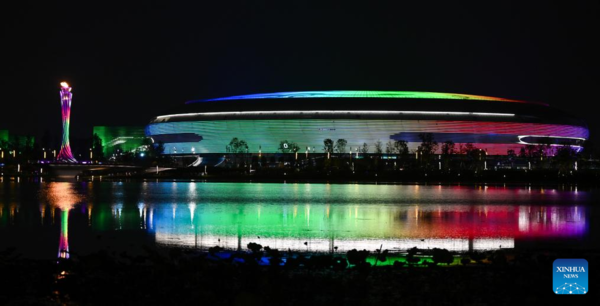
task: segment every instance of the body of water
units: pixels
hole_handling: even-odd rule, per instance
[[[354,248],[372,250],[382,247],[391,251],[404,251],[410,248],[443,248],[459,252],[508,248],[543,250],[576,248],[591,249],[597,245],[599,229],[593,221],[598,219],[598,209],[593,205],[598,197],[598,191],[580,191],[573,187],[550,189],[523,187],[385,185],[333,184],[204,183],[188,182],[137,182],[27,183],[7,182],[0,185],[0,250],[13,246],[26,257],[39,258],[66,257],[73,253],[84,254],[100,250],[135,253],[144,245],[162,247],[178,247],[204,250],[216,245],[233,250],[244,249],[250,241],[281,250],[315,252],[345,252]]]

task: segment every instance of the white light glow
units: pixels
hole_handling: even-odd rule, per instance
[[[520,144],[533,145],[543,145],[540,143],[529,143],[522,140],[522,138],[531,137],[553,138],[556,139],[568,139],[584,141],[586,140],[586,138],[576,137],[557,136],[537,135],[519,135],[518,138],[518,143]],[[550,146],[564,146],[561,144],[550,144]],[[582,146],[578,145],[569,145],[572,147],[579,148]]]
[[[338,111],[316,110],[314,111],[254,111],[232,112],[217,112],[195,113],[177,114],[158,116],[155,118],[160,119],[165,119],[175,117],[206,116],[206,117],[215,116],[229,116],[252,115],[339,115],[343,114],[358,115],[432,115],[455,116],[485,116],[508,117],[514,117],[516,114],[506,113],[495,113],[473,112],[450,112],[428,111]]]

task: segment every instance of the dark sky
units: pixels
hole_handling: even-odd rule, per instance
[[[600,121],[596,109],[598,88],[600,8],[599,1],[525,4],[502,1],[483,1],[479,4],[461,5],[454,1],[393,6],[353,6],[344,1],[328,6],[295,5],[239,4],[227,1],[195,1],[191,4],[178,4],[174,1],[146,1],[142,4],[79,1],[75,3],[49,1],[45,2],[6,1],[0,4],[2,39],[0,129],[7,128],[14,133],[42,135],[46,129],[60,133],[59,81],[67,80],[73,87],[72,133],[76,137],[90,137],[92,125],[144,125],[154,116],[188,100],[241,94],[284,91],[341,89],[360,90],[413,90],[478,94],[545,102],[586,119],[593,134],[600,134]]]

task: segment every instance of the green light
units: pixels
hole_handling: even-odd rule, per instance
[[[101,139],[105,156],[110,156],[116,148],[118,148],[123,151],[133,151],[143,144],[145,137],[144,127],[131,126],[94,126],[93,131]]]
[[[8,142],[9,140],[9,131],[7,130],[0,130],[0,142]]]

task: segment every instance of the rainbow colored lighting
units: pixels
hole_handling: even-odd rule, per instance
[[[69,209],[63,209],[65,210],[61,210],[61,230],[60,234],[59,247],[58,256],[59,258],[68,259],[69,257],[69,253],[68,230],[68,225]]]
[[[72,163],[76,163],[77,161],[73,156],[70,146],[69,135],[70,117],[72,97],[71,88],[66,82],[60,82],[61,88],[60,92],[61,100],[61,106],[63,126],[63,138],[61,148],[57,158],[58,161]]]
[[[244,95],[218,98],[196,101],[189,101],[188,103],[230,100],[263,99],[274,99],[297,98],[373,98],[416,99],[434,99],[457,100],[497,101],[502,102],[530,103],[547,105],[540,103],[517,100],[486,96],[462,94],[450,93],[407,91],[353,91],[337,90],[335,91],[311,91],[289,92],[269,93]]]

